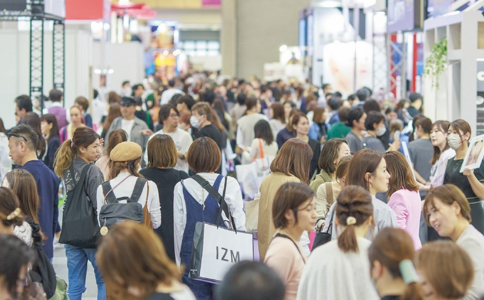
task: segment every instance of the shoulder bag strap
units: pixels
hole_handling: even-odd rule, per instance
[[[334,217],[335,215],[336,207],[335,207],[332,214],[328,228],[328,231],[326,233],[331,235],[332,233],[332,229]]]
[[[301,252],[299,248],[293,239],[292,239],[288,236],[284,234],[278,233],[274,236],[274,238],[277,237],[285,238],[290,240],[295,246],[304,262],[306,262],[306,260]]]
[[[262,143],[262,139],[259,138],[259,154],[261,159],[265,158],[264,157],[263,147]]]
[[[327,202],[330,206],[334,202],[334,198],[332,182],[327,182],[325,183],[326,191]]]

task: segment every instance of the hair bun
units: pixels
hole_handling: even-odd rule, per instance
[[[346,221],[348,227],[349,226],[356,224],[356,218],[351,216],[349,216]]]

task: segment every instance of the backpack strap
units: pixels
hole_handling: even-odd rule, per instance
[[[112,191],[112,187],[111,186],[110,181],[105,181],[107,182],[102,183],[103,195],[104,193],[106,203],[117,203],[117,199]]]
[[[133,191],[132,195],[128,201],[129,202],[138,202],[139,199],[146,183],[147,183],[147,179],[139,177],[138,177],[135,185]]]

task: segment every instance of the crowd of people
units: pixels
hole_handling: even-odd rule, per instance
[[[87,265],[91,262],[97,285],[97,299],[241,300],[246,299],[302,300],[319,299],[484,299],[484,261],[478,258],[484,251],[484,166],[474,169],[463,166],[472,134],[470,125],[464,120],[431,120],[422,113],[423,97],[415,92],[397,103],[373,101],[371,89],[363,88],[345,98],[326,84],[320,88],[308,83],[262,82],[255,77],[248,81],[207,74],[192,74],[165,81],[147,80],[142,84],[123,83],[121,92],[95,93],[91,102],[80,95],[68,109],[62,107],[63,93],[53,88],[42,105],[23,94],[15,99],[18,124],[8,131],[0,120],[0,299],[47,299],[67,293],[69,299],[80,300],[86,289]],[[230,230],[254,232],[255,260],[235,263],[220,283],[194,278],[193,264],[200,223],[214,224]],[[52,265],[55,243],[64,244],[67,261],[67,292],[63,279],[56,277]],[[239,166],[254,166],[258,172],[257,194],[251,195],[240,178]],[[270,163],[265,169],[257,169],[264,159]]]

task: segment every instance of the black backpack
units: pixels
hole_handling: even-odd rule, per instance
[[[102,185],[105,203],[100,210],[99,217],[100,225],[109,228],[117,224],[127,220],[132,220],[143,224],[143,206],[138,202],[144,187],[148,180],[144,178],[137,178],[137,180],[131,197],[122,197],[116,198],[113,192],[113,190],[109,181],[104,182]],[[121,201],[126,201],[126,203],[118,203]]]

